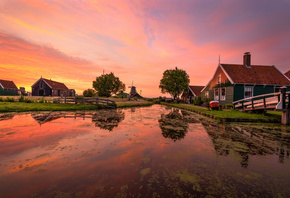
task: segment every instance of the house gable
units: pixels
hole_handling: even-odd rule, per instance
[[[189,89],[193,96],[200,96],[201,94],[201,90],[205,87],[203,86],[189,86]]]
[[[219,64],[215,72],[213,77],[212,78],[209,82],[201,91],[202,92],[206,89],[212,89],[216,87],[223,86],[228,85],[226,86],[232,85],[232,80],[229,78],[227,77],[229,76],[225,71],[223,67]],[[219,83],[218,81],[219,78]]]

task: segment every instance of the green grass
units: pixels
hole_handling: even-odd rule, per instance
[[[85,108],[83,104],[66,104],[60,103],[62,104],[54,103],[39,103],[35,102],[31,103],[19,102],[0,102],[0,112],[16,112],[37,111],[64,111],[85,110],[96,110],[106,108],[105,106],[101,105],[87,105],[86,103]],[[149,102],[137,102],[131,101],[133,102],[116,102],[118,108],[123,107],[132,107],[145,106],[149,106],[153,104]]]
[[[168,105],[172,106],[182,108],[190,109],[201,112],[209,114],[222,118],[238,118],[257,119],[281,119],[281,112],[274,112],[274,111],[264,114],[258,114],[242,112],[235,110],[222,110],[224,111],[216,110],[209,110],[193,106],[191,106],[180,104],[175,104],[171,103]],[[161,103],[164,104],[169,104],[167,103]]]
[[[65,104],[45,103],[33,103],[15,102],[0,102],[0,112],[16,112],[35,111],[63,111],[82,110],[95,110],[103,108],[105,108],[99,105],[86,105],[84,108],[83,104]]]
[[[116,102],[118,108],[125,107],[136,107],[149,106],[153,104],[152,102],[137,102],[131,101],[133,102]]]

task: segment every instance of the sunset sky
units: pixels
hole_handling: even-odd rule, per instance
[[[220,0],[129,0],[22,0],[0,0],[0,79],[13,80],[18,87],[25,87],[27,91],[31,91],[31,87],[41,76],[46,78],[65,83],[69,89],[75,89],[78,94],[82,94],[83,90],[92,87],[92,81],[103,73],[114,72],[128,87],[133,80],[138,92],[142,91],[142,96],[153,97],[162,95],[159,88],[159,83],[164,71],[176,67],[186,70],[189,76],[191,85],[206,85],[213,75],[218,64],[219,54],[222,63],[231,63],[242,64],[243,53],[249,51],[252,55],[252,64],[261,65],[275,65],[283,74],[290,69],[290,0],[275,1],[271,0]]]

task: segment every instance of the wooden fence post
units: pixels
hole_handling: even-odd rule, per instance
[[[65,103],[66,105],[66,95],[64,99]]]
[[[263,98],[264,108],[266,108],[266,100],[264,95]]]
[[[253,97],[251,100],[252,105],[252,109],[254,109]]]

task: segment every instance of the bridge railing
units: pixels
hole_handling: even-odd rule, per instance
[[[60,97],[58,98],[52,99],[57,103],[72,103],[76,104],[81,103],[85,105],[85,104],[98,105],[98,104],[105,105],[112,108],[116,107],[116,102],[108,99],[98,98],[100,97],[92,98],[86,98],[68,97]]]
[[[276,93],[265,94],[247,98],[236,101],[233,102],[234,108],[237,109],[249,110],[262,109],[275,109],[276,105],[280,102],[281,98],[281,92],[274,92]],[[285,104],[289,102],[290,94],[290,92],[286,92],[285,95]]]

